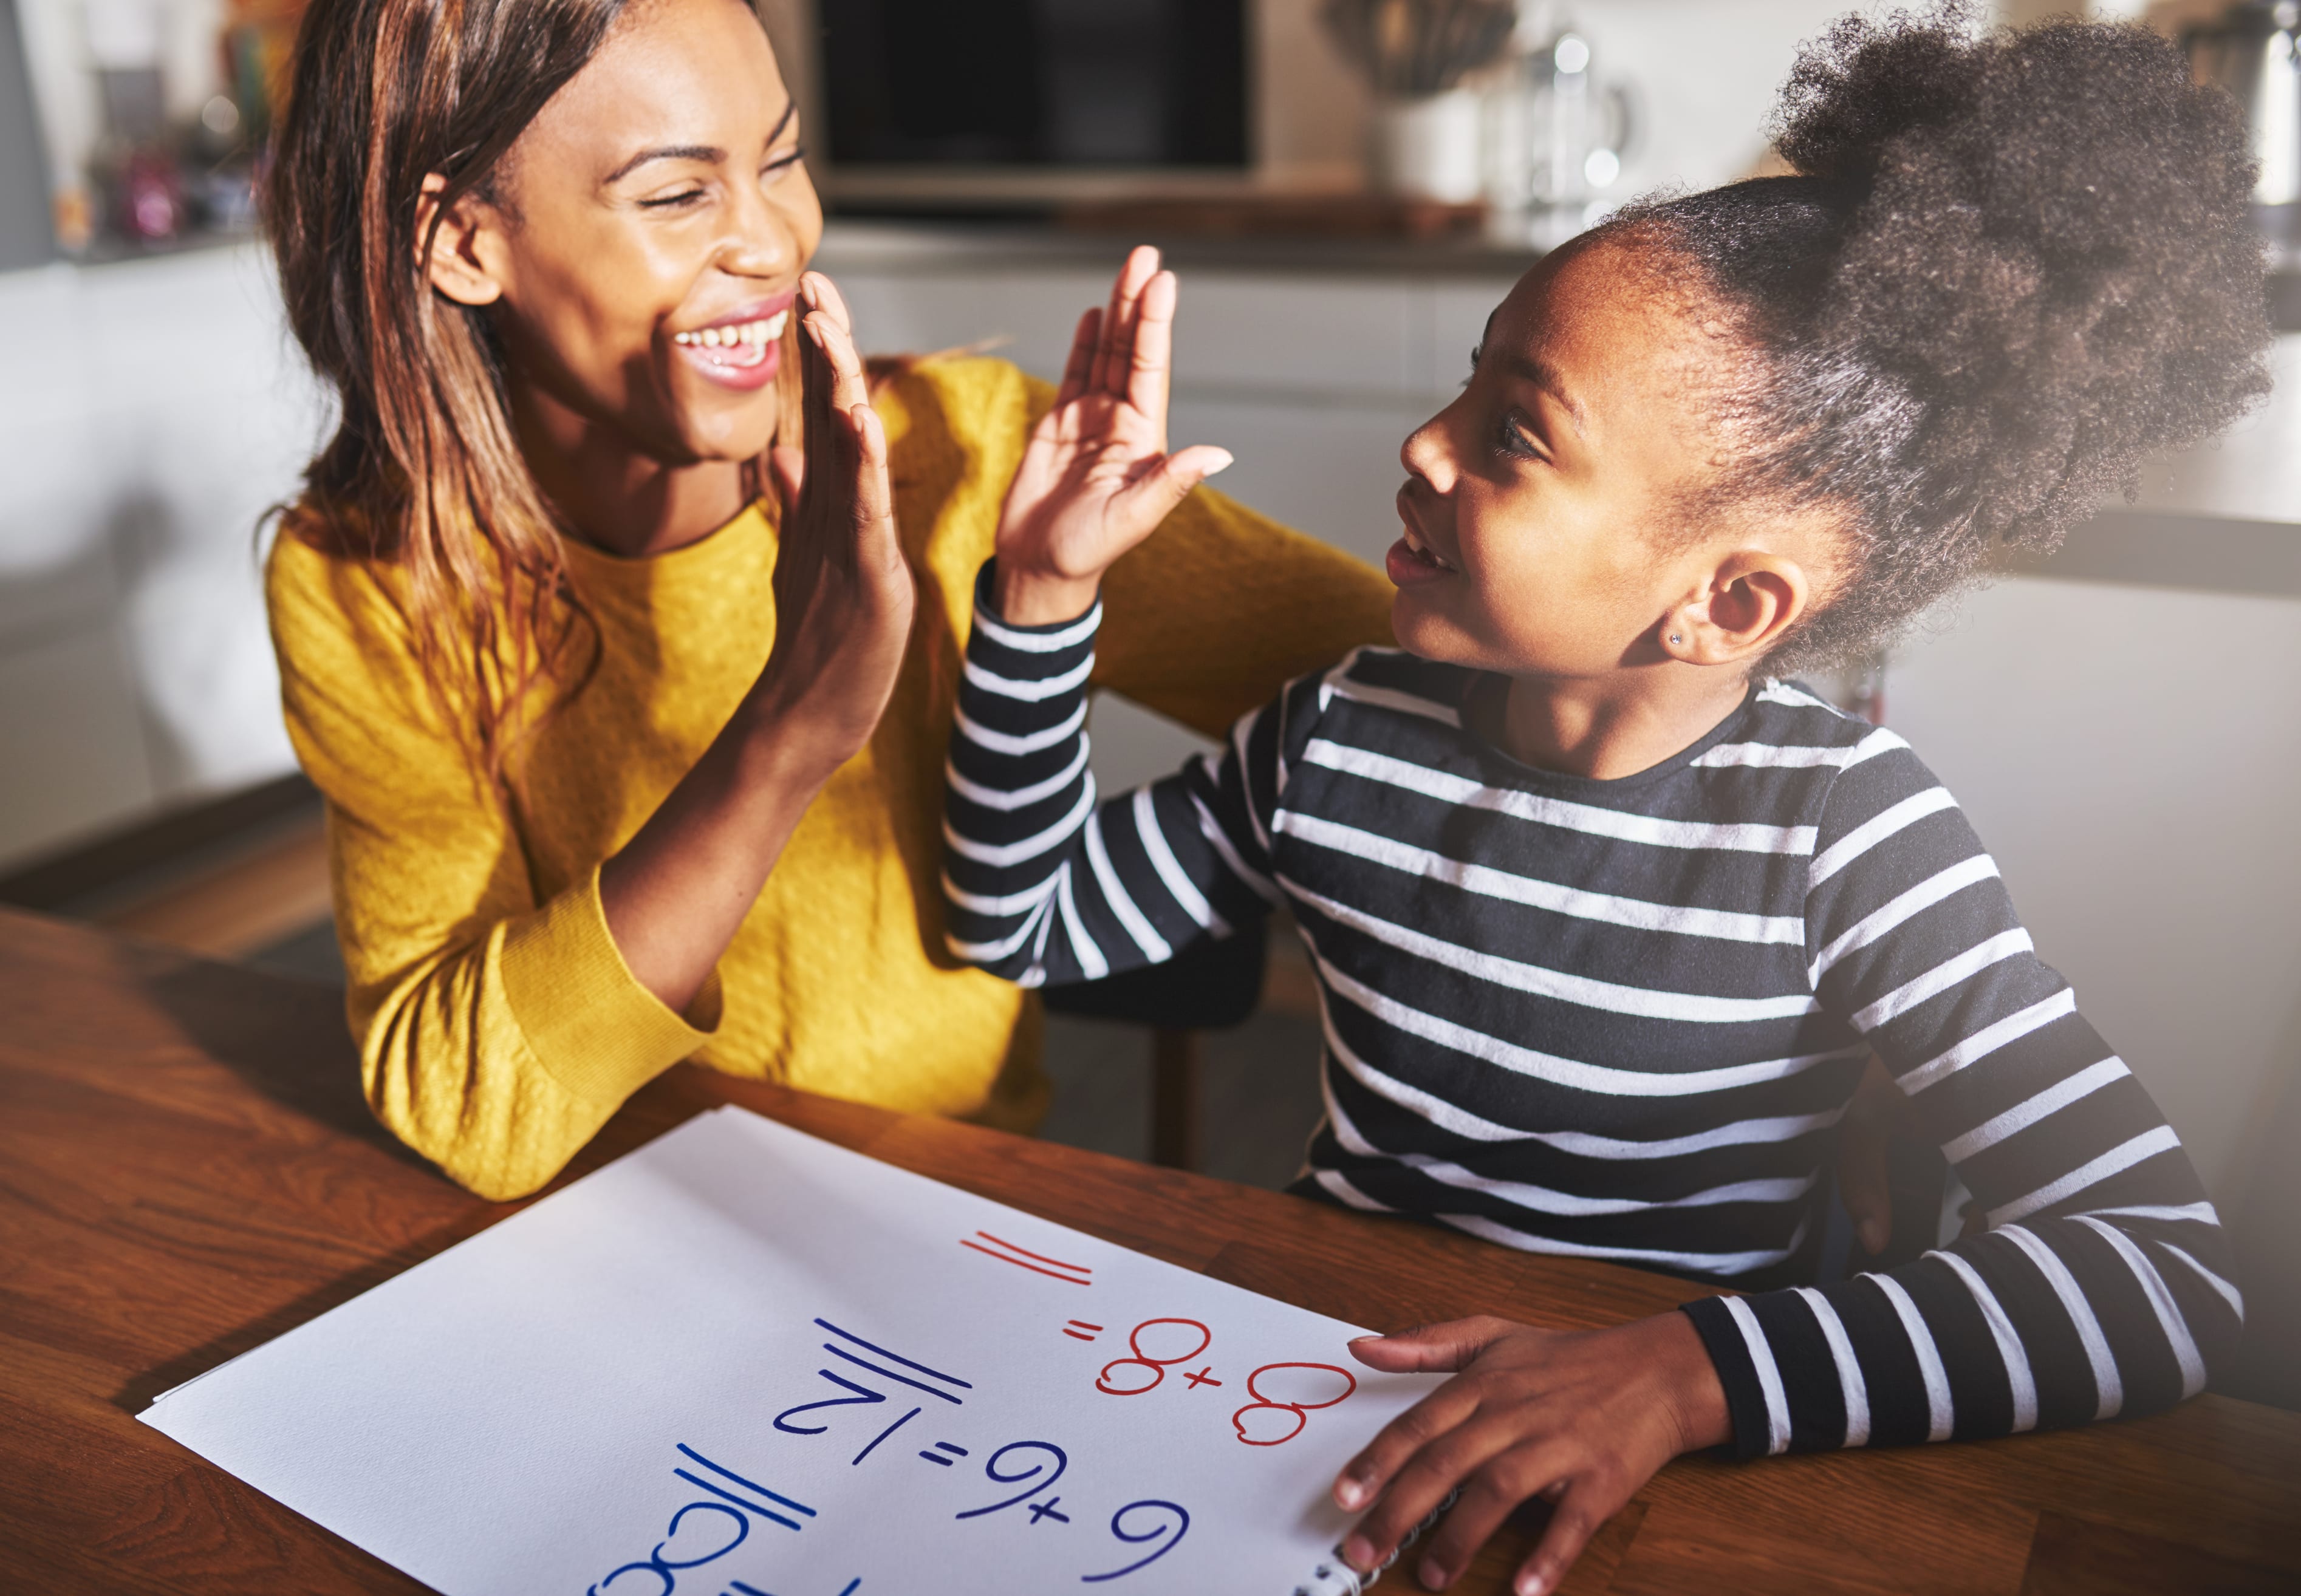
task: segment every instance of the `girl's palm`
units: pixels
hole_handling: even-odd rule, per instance
[[[1034,428],[1005,502],[997,543],[1002,571],[1067,583],[1092,583],[1118,557],[1145,539],[1198,483],[1231,463],[1226,451],[1201,446],[1167,455],[1166,423],[1176,288],[1172,273],[1159,270],[1157,252],[1147,247],[1135,249],[1117,280],[1109,306],[1087,312],[1080,321],[1056,404]]]

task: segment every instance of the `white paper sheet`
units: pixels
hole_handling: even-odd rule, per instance
[[[476,1237],[157,1400],[143,1420],[256,1488],[449,1596],[1012,1596],[1013,1592],[1285,1594],[1309,1579],[1347,1525],[1326,1491],[1351,1452],[1435,1382],[1366,1371],[1345,1350],[1356,1328],[1208,1279],[839,1148],[742,1110],[708,1113]]]

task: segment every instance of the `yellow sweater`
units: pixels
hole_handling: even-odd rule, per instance
[[[773,640],[774,522],[756,507],[698,543],[655,558],[624,561],[570,542],[566,555],[602,632],[602,661],[592,681],[523,745],[502,783],[475,779],[469,730],[443,721],[417,673],[395,567],[331,556],[284,535],[270,556],[266,590],[289,730],[302,765],[327,798],[334,899],[368,1101],[386,1125],[475,1192],[507,1199],[546,1183],[638,1087],[681,1059],[846,1099],[1026,1129],[1043,1109],[1037,1007],[1016,988],[948,958],[940,919],[941,773],[975,572],[992,551],[998,510],[1027,431],[1050,392],[1003,362],[932,363],[882,389],[901,539],[922,586],[918,621],[889,710],[867,749],[841,769],[809,810],[703,995],[683,1017],[661,1004],[629,973],[605,926],[597,873],[699,757],[764,664]],[[1095,682],[1212,734],[1288,679],[1387,633],[1388,584],[1362,564],[1202,489],[1109,575]]]

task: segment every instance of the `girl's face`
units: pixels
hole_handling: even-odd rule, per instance
[[[1786,547],[1789,529],[1686,525],[1722,444],[1716,420],[1717,379],[1730,368],[1733,344],[1633,246],[1605,237],[1552,254],[1526,275],[1494,313],[1461,396],[1407,439],[1401,457],[1410,475],[1396,497],[1407,534],[1389,552],[1395,636],[1417,655],[1522,676],[1585,678],[1684,656],[1668,643],[1711,623],[1746,623],[1741,604],[1767,597],[1732,579],[1748,569],[1720,552],[1733,549],[1765,565],[1771,553],[1812,554]]]
[[[822,237],[822,210],[801,157],[793,106],[762,28],[741,0],[640,0],[626,11],[596,55],[546,106],[515,144],[498,184],[501,217],[473,241],[501,293],[497,313],[514,370],[515,404],[561,411],[664,463],[751,459],[766,448],[778,421],[776,378],[799,279]]]

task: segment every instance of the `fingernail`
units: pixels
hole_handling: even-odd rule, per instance
[[[1434,1558],[1426,1558],[1421,1565],[1417,1575],[1425,1588],[1435,1591],[1443,1589],[1448,1580],[1447,1571],[1442,1564]]]
[[[1209,477],[1226,470],[1234,463],[1234,458],[1226,451],[1222,451],[1219,460],[1209,465],[1205,474]]]
[[[1338,1482],[1335,1493],[1338,1504],[1347,1510],[1358,1510],[1367,1500],[1368,1493],[1364,1484],[1356,1479],[1346,1477]]]
[[[1354,1567],[1363,1571],[1373,1569],[1377,1559],[1370,1542],[1367,1537],[1354,1533],[1346,1539],[1340,1550],[1343,1559]]]
[[[1519,1575],[1513,1587],[1514,1596],[1542,1596],[1550,1588],[1544,1575],[1539,1572],[1527,1571]]]

